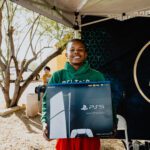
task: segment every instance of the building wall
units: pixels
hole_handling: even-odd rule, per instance
[[[60,55],[53,59],[47,64],[51,69],[51,73],[55,72],[56,71],[64,68],[64,65],[67,60],[65,54],[65,50],[64,50],[61,55]]]

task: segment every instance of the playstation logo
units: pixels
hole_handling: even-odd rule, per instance
[[[86,105],[82,105],[84,106],[80,109],[84,111],[88,110],[88,107]]]

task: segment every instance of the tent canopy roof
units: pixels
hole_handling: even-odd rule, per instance
[[[78,14],[78,21],[80,25],[80,20],[81,16],[90,15],[107,17],[111,17],[115,18],[120,19],[124,16],[129,17],[142,15],[143,16],[150,16],[150,0],[10,0],[26,8],[38,13],[58,22],[71,27],[75,24],[75,14]]]

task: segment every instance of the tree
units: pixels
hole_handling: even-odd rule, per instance
[[[65,43],[68,40],[73,36],[72,30],[67,28],[62,25],[55,22],[47,19],[37,14],[29,12],[26,10],[21,8],[15,4],[12,3],[5,0],[1,1],[0,14],[0,67],[1,75],[3,80],[0,82],[0,86],[2,90],[5,100],[7,108],[12,107],[17,105],[20,98],[22,94],[27,87],[32,81],[34,77],[38,74],[49,61],[58,55],[62,53]],[[32,62],[38,59],[40,54],[46,49],[51,47],[50,43],[51,43],[53,39],[57,39],[56,49],[52,51],[50,55],[44,60],[24,82],[22,82],[22,76]],[[14,84],[14,93],[12,97],[10,97],[10,85],[11,81],[10,74],[10,66],[15,65],[16,77]],[[26,19],[26,23],[23,27],[20,25],[21,19],[19,22],[15,21],[17,15],[22,13],[20,11],[26,11],[30,16]],[[25,51],[24,55],[20,61],[19,53],[23,53],[22,48],[23,50],[23,43],[25,46]],[[44,40],[47,39],[47,44],[41,44],[42,40]],[[27,59],[28,54],[30,54],[30,58]]]

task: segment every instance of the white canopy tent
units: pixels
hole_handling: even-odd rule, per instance
[[[127,19],[131,17],[140,16],[150,17],[150,0],[10,0],[26,8],[38,13],[58,22],[70,27],[72,27],[75,25],[79,25],[81,28],[81,16],[91,15],[94,16],[98,16],[107,17],[103,20],[106,20],[110,18],[113,18],[121,20]]]

